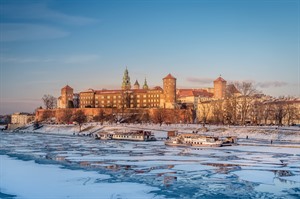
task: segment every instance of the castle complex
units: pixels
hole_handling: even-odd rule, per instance
[[[121,89],[111,90],[101,89],[103,90],[97,90],[89,89],[89,90],[80,92],[78,97],[73,93],[73,89],[68,85],[61,89],[61,95],[58,99],[58,108],[70,108],[74,107],[83,108],[160,108],[172,109],[182,103],[192,103],[200,98],[208,99],[224,99],[226,92],[226,82],[222,77],[218,77],[214,82],[214,88],[196,89],[177,89],[176,84],[176,78],[169,74],[163,78],[163,88],[157,86],[153,88],[149,88],[146,78],[141,89],[139,82],[136,80],[132,88],[129,73],[126,67],[123,77]]]

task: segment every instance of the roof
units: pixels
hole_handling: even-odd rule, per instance
[[[187,97],[191,96],[200,97],[212,97],[213,95],[214,94],[210,93],[207,91],[203,89],[178,89],[177,92],[178,97]]]
[[[136,80],[134,84],[135,85],[139,85],[138,81]]]
[[[240,92],[236,87],[234,84],[229,84],[228,86],[227,84],[227,89],[229,92],[234,94],[235,93],[240,93]]]
[[[163,90],[160,86],[156,86],[152,89],[157,90]]]
[[[165,77],[162,79],[175,79],[176,80],[175,76],[174,78],[170,73]]]
[[[61,89],[72,89],[73,90],[73,88],[72,88],[68,85],[67,85]]]
[[[216,82],[226,82],[226,80],[224,80],[221,76],[219,77],[215,80],[213,81]]]

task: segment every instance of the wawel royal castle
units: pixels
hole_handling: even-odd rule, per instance
[[[147,81],[145,78],[142,88],[136,79],[135,83],[131,87],[130,76],[126,67],[123,78],[121,89],[115,90],[105,90],[107,89],[97,90],[90,89],[76,94],[73,93],[73,89],[68,85],[61,89],[61,95],[58,99],[58,108],[160,108],[158,107],[171,109],[183,103],[192,103],[200,98],[208,99],[212,98],[217,99],[222,99],[225,97],[226,89],[226,82],[222,77],[218,77],[214,82],[214,88],[196,89],[176,89],[176,78],[169,74],[163,78],[163,88],[157,86],[153,88],[148,88]]]

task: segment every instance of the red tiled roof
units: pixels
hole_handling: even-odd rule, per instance
[[[205,97],[212,97],[213,95],[213,94],[206,91],[207,90],[199,89],[178,89],[177,92],[178,97],[184,97],[193,96],[198,97],[196,96],[200,97],[198,96]]]
[[[166,77],[162,78],[165,79],[177,79],[174,77],[169,73]]]
[[[159,86],[156,86],[152,89],[157,90],[161,90],[163,89]]]

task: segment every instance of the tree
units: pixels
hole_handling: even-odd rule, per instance
[[[264,124],[267,125],[268,119],[270,119],[272,115],[273,109],[273,107],[271,103],[266,103],[263,105],[262,112],[263,117],[264,121]]]
[[[47,95],[45,94],[42,99],[46,109],[54,109],[56,107],[57,101],[55,97],[51,95],[47,94]]]
[[[279,124],[277,125],[282,126],[283,122],[283,118],[285,117],[286,113],[285,106],[283,102],[280,101],[274,104],[274,113],[276,124]]]
[[[153,122],[155,123],[159,123],[160,125],[161,126],[165,119],[165,110],[161,108],[160,108],[156,109],[156,110],[153,115]]]
[[[94,115],[94,120],[97,121],[101,122],[101,126],[102,125],[104,120],[106,117],[103,110],[101,109],[95,117]]]
[[[262,103],[258,100],[254,100],[251,105],[249,113],[251,119],[251,123],[254,124],[261,124],[261,122],[263,118],[263,108]]]
[[[200,102],[199,111],[199,120],[204,124],[208,123],[207,122],[208,117],[211,110],[211,108],[212,106],[210,101],[206,101],[208,102]]]
[[[81,132],[81,128],[82,124],[86,122],[87,121],[87,117],[86,116],[82,110],[77,110],[79,111],[76,111],[72,118],[72,120],[78,123],[79,127],[79,132]]]
[[[297,119],[297,110],[294,104],[290,103],[291,102],[286,102],[285,108],[286,116],[287,124],[290,125],[294,122],[295,119]]]
[[[214,100],[216,101],[212,101],[212,113],[214,120],[215,123],[218,124],[222,123],[223,125],[224,121],[223,108],[222,103],[224,102],[221,100]]]
[[[248,118],[249,114],[249,110],[252,102],[254,98],[254,95],[258,93],[254,86],[251,82],[235,82],[235,87],[239,90],[241,94],[238,100],[238,107],[240,114],[241,123],[244,124],[246,123],[246,119]]]
[[[62,114],[61,119],[62,122],[67,123],[67,124],[71,122],[72,115],[72,111],[68,109],[65,109]]]

